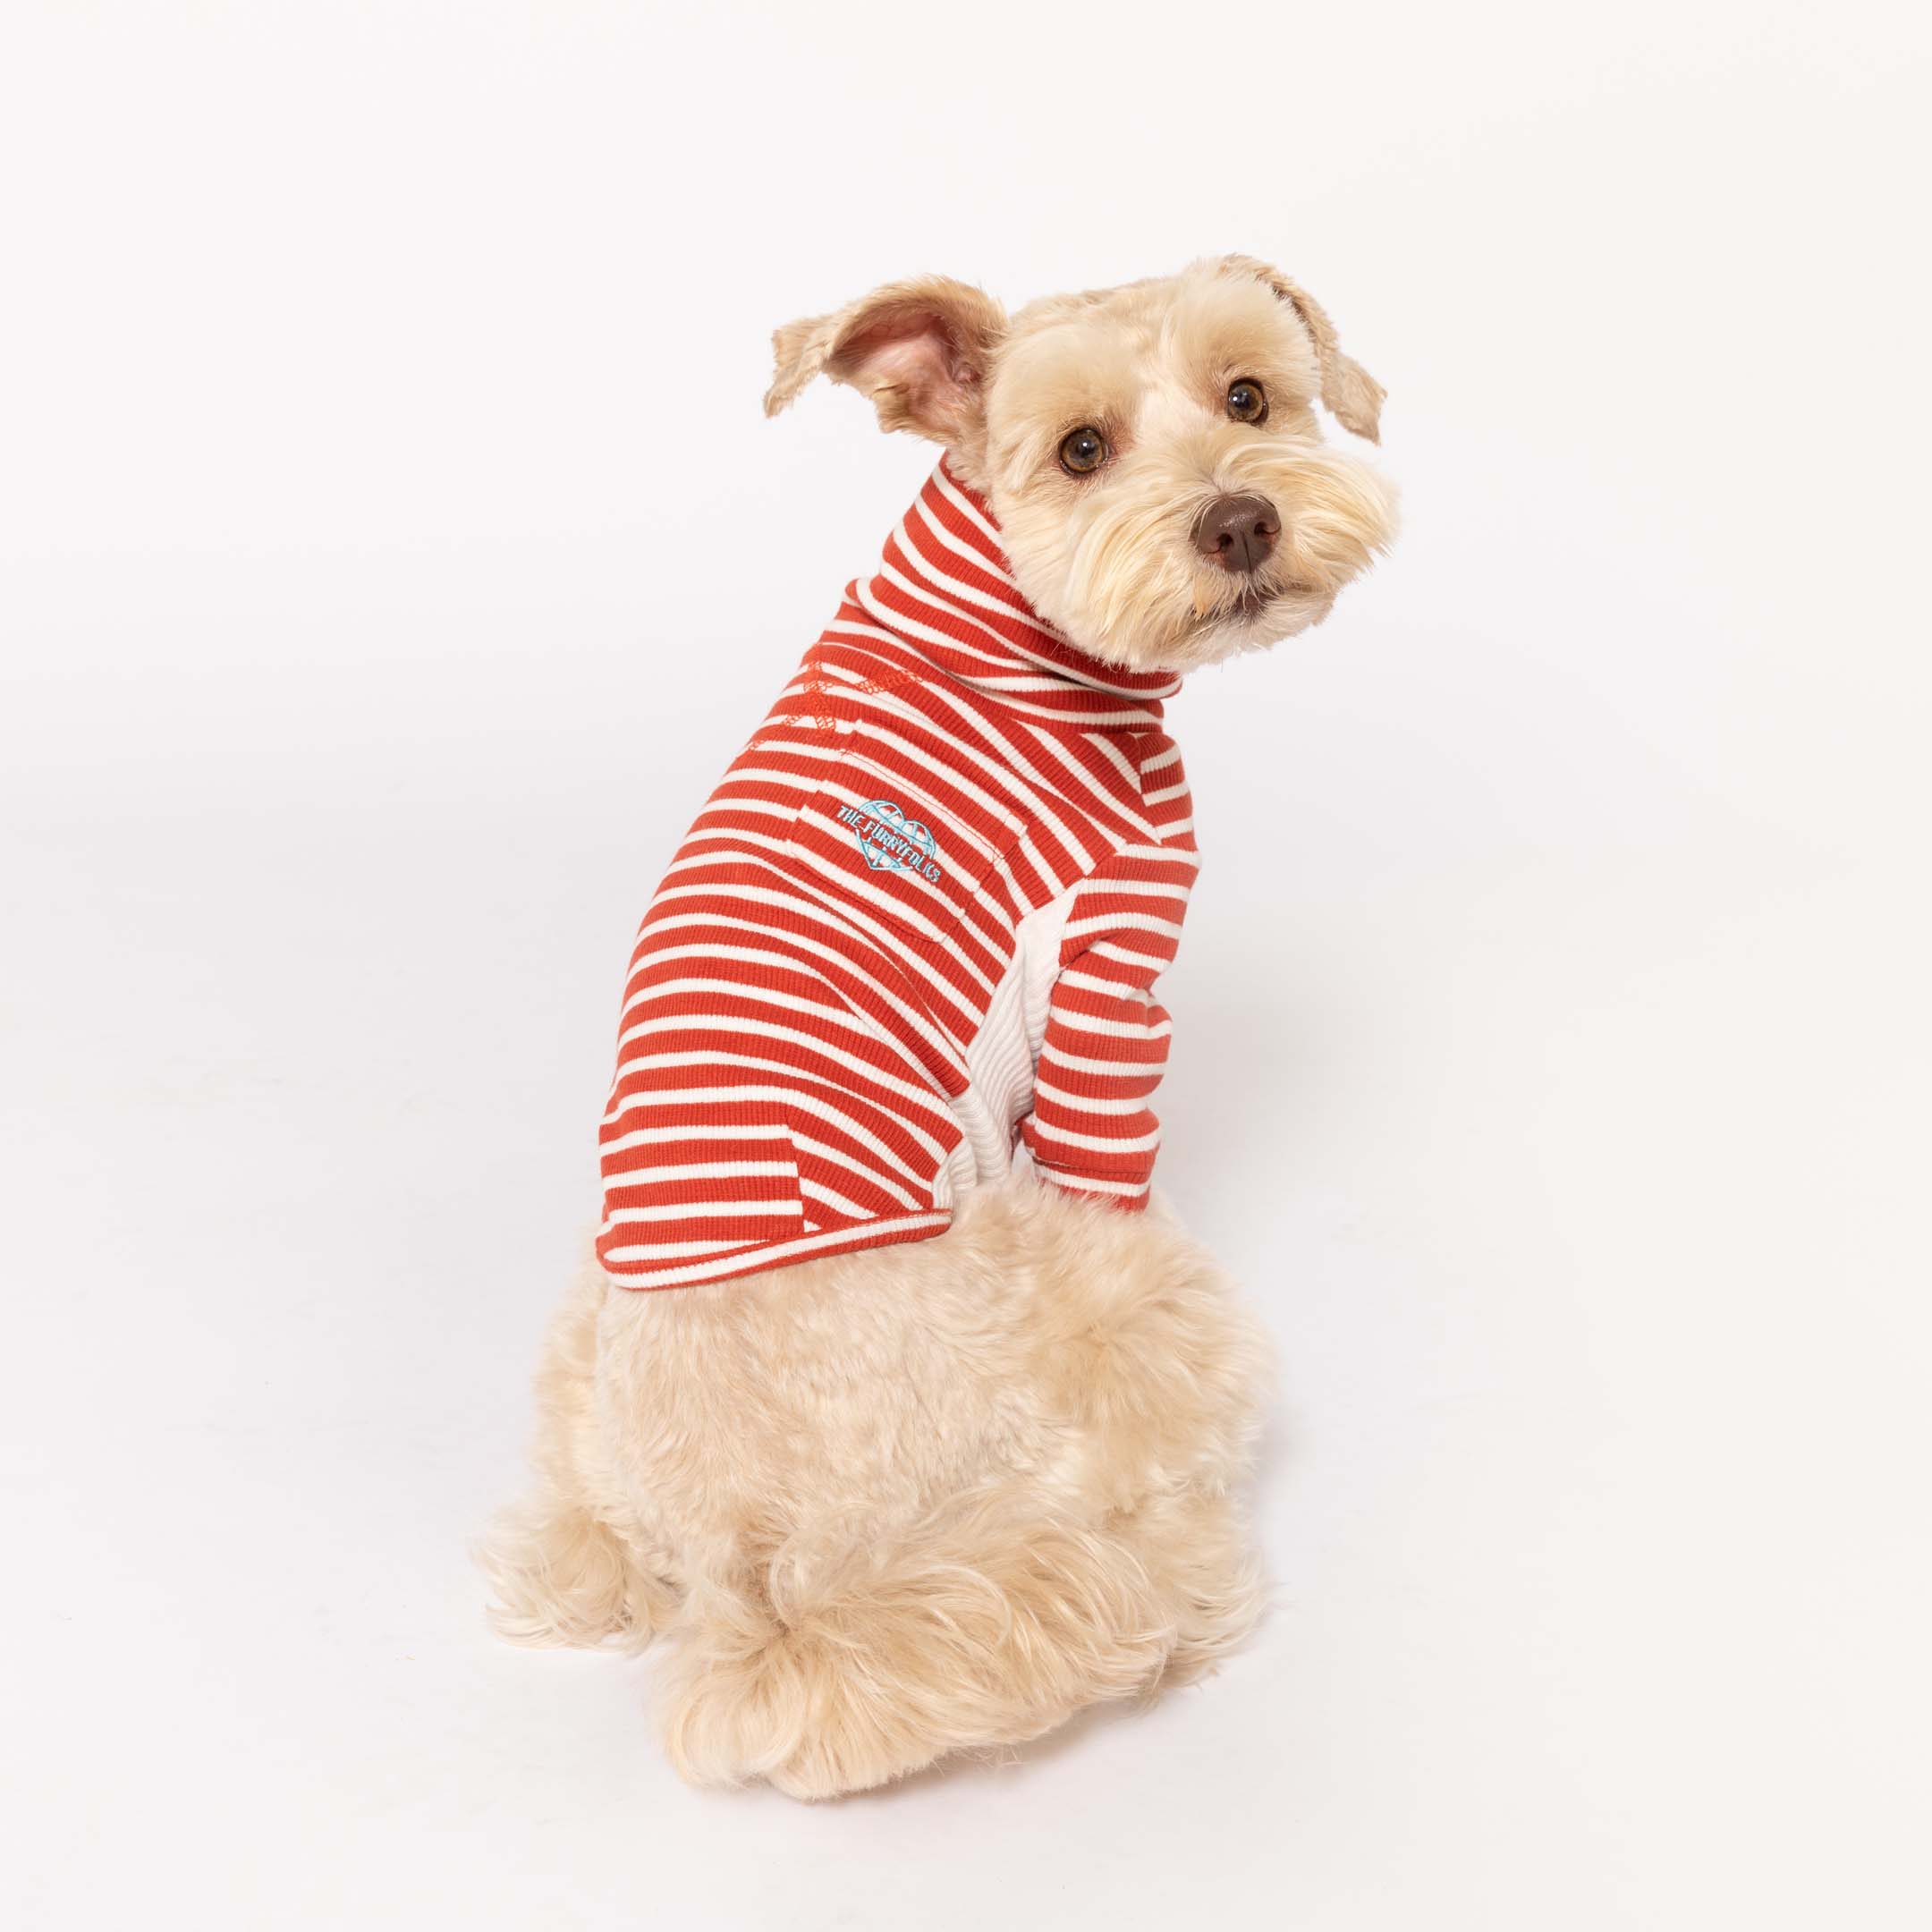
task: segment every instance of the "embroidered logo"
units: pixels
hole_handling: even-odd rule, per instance
[[[860,851],[869,868],[876,871],[911,871],[935,884],[945,876],[937,861],[936,840],[929,826],[909,818],[896,802],[876,799],[862,805],[840,807],[838,819],[853,831]]]

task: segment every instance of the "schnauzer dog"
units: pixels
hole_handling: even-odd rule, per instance
[[[1235,256],[1164,278],[1039,301],[1011,317],[979,290],[938,276],[899,283],[776,333],[771,414],[822,373],[869,396],[881,421],[942,445],[939,464],[699,815],[644,919],[623,995],[616,1072],[601,1131],[606,1211],[596,1257],[557,1318],[538,1377],[538,1487],[486,1546],[500,1630],[527,1643],[669,1645],[661,1721],[673,1761],[694,1781],[766,1780],[804,1799],[876,1786],[957,1750],[1015,1745],[1096,1701],[1143,1695],[1202,1673],[1250,1631],[1261,1598],[1240,1496],[1267,1379],[1265,1343],[1215,1265],[1148,1197],[1169,1023],[1153,986],[1173,956],[1198,860],[1187,782],[1162,708],[1185,673],[1317,623],[1392,536],[1392,492],[1368,468],[1323,444],[1314,404],[1373,441],[1383,394],[1306,292],[1264,263]]]

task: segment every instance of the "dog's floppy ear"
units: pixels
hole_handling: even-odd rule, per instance
[[[1256,276],[1294,309],[1313,339],[1320,376],[1320,398],[1336,419],[1350,430],[1371,442],[1379,442],[1379,411],[1387,392],[1356,361],[1342,351],[1335,327],[1320,303],[1279,270],[1254,258],[1233,254],[1223,259],[1226,269]]]
[[[980,290],[944,276],[925,276],[885,285],[833,314],[793,322],[774,332],[775,377],[763,402],[767,415],[775,415],[820,373],[859,389],[872,400],[883,429],[904,428],[943,444],[957,444],[977,427],[983,406],[983,386],[992,350],[1007,328],[1002,306]]]

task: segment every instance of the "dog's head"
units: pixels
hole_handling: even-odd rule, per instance
[[[1394,494],[1370,468],[1325,445],[1313,407],[1318,398],[1344,428],[1374,442],[1384,389],[1343,352],[1322,307],[1281,273],[1247,257],[1199,262],[1179,275],[1035,302],[1012,318],[981,291],[940,276],[888,284],[834,314],[781,327],[767,413],[776,413],[820,372],[866,393],[886,429],[908,429],[949,447],[961,475],[985,495],[999,523],[1017,584],[1037,611],[1075,643],[1101,659],[1135,667],[1190,668],[1280,640],[1318,622],[1394,533]]]

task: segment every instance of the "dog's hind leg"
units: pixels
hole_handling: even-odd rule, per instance
[[[1253,1629],[1265,1593],[1239,1508],[1226,1490],[1189,1486],[1088,1524],[1036,1496],[1004,1488],[952,1504],[895,1533],[882,1527],[866,1540],[832,1531],[792,1537],[753,1572],[693,1589],[674,1630],[662,1708],[666,1749],[682,1775],[699,1783],[735,1783],[760,1775],[795,1798],[820,1799],[885,1784],[954,1751],[1013,1746],[1046,1733],[1089,1704],[1149,1694],[1205,1675]]]
[[[660,1554],[646,1546],[610,1469],[598,1414],[595,1380],[597,1318],[607,1288],[600,1270],[590,1267],[573,1287],[551,1327],[538,1375],[537,1483],[531,1493],[503,1513],[479,1546],[477,1557],[493,1583],[492,1623],[509,1640],[537,1646],[595,1646],[618,1640],[633,1648],[648,1644],[676,1612],[679,1594],[665,1578]]]
[[[662,1708],[666,1749],[681,1773],[698,1783],[733,1783],[761,1775],[795,1798],[818,1799],[882,1784],[956,1750],[1010,1746],[1041,1735],[1089,1704],[1144,1693],[1159,1680],[1177,1635],[1159,1584],[1126,1541],[1055,1513],[1044,1498],[995,1488],[953,1503],[896,1532],[793,1534],[749,1580],[694,1587],[677,1625]]]

